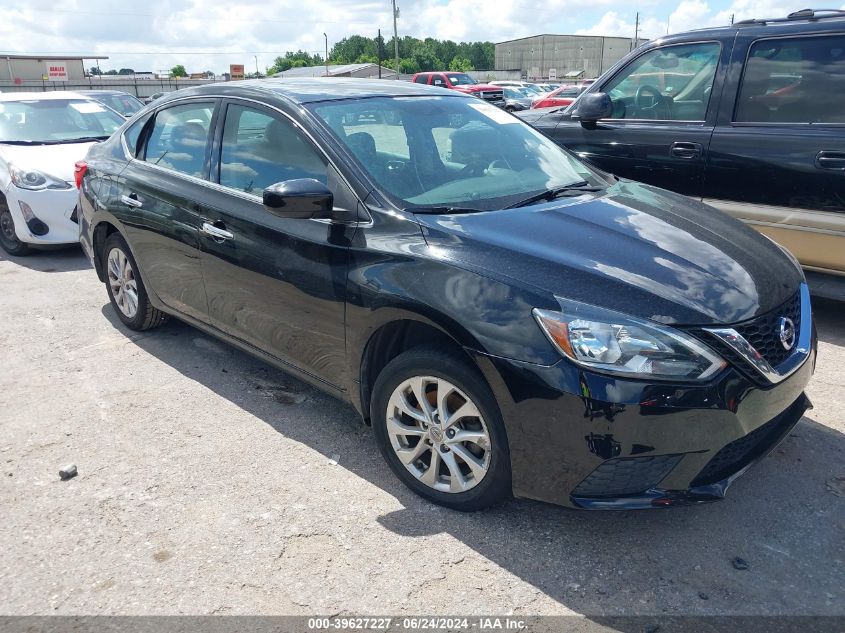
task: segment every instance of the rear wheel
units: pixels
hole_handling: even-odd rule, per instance
[[[15,230],[14,220],[9,210],[0,203],[0,245],[9,255],[20,256],[27,255],[30,251],[29,246],[17,238]]]
[[[500,412],[491,391],[477,371],[459,355],[435,349],[417,348],[401,354],[383,369],[374,385],[371,414],[375,434],[381,451],[394,473],[412,490],[431,501],[457,510],[470,511],[482,509],[508,496],[511,489],[510,461],[505,431]]]
[[[167,319],[167,314],[153,307],[150,302],[136,263],[123,237],[118,233],[114,233],[107,238],[103,247],[102,256],[106,272],[106,286],[113,307],[117,315],[124,324],[131,329],[141,331],[153,328],[163,324]]]

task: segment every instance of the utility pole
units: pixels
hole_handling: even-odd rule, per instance
[[[325,40],[325,69],[326,75],[328,78],[329,74],[329,70],[328,49],[328,42],[327,35],[325,32],[323,33]]]
[[[730,23],[732,26],[734,23],[734,14],[731,14],[731,18]]]
[[[397,24],[397,20],[399,13],[398,9],[396,7],[396,0],[392,0],[393,14],[394,43],[395,53],[395,60],[397,79],[400,72],[399,51],[398,35]]]
[[[381,32],[378,28],[377,45],[377,51],[378,73],[378,78],[381,79],[382,77],[381,73],[382,67],[382,41]]]
[[[632,50],[638,46],[638,28],[639,18],[639,14],[637,11],[635,21],[635,33],[634,38],[632,44]]]
[[[257,56],[254,56],[256,71],[256,75],[259,75],[259,69],[258,65]]]

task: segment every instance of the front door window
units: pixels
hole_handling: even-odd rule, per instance
[[[613,106],[613,119],[624,119],[671,121],[704,121],[711,93],[720,53],[720,43],[708,42],[658,48],[641,55],[615,76],[602,89],[610,96]]]

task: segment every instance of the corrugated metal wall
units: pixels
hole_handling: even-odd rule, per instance
[[[497,69],[520,69],[524,77],[533,78],[548,78],[550,69],[554,68],[558,81],[568,72],[583,71],[582,78],[596,78],[627,54],[632,49],[632,38],[567,35],[538,35],[495,44],[495,61]],[[641,39],[640,44],[647,40]]]

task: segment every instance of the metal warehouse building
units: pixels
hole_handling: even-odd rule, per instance
[[[497,70],[520,69],[523,75],[531,79],[548,78],[553,77],[559,80],[566,77],[576,79],[595,78],[627,54],[634,47],[632,38],[583,35],[565,35],[544,34],[496,43],[495,48],[495,66]],[[638,45],[648,40],[639,38]]]
[[[95,56],[87,57],[48,56],[0,55],[0,80],[13,81],[41,80],[50,76],[50,66],[64,67],[69,81],[78,80],[85,78],[85,60],[93,60],[108,59],[108,57],[99,57]]]

